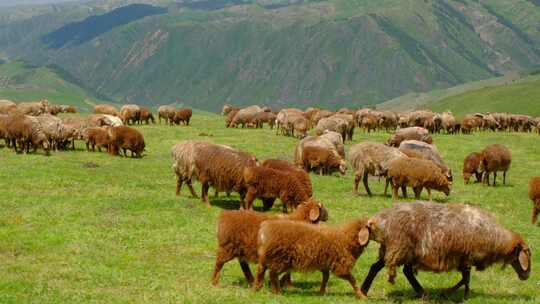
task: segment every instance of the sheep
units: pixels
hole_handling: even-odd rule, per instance
[[[241,109],[236,107],[235,107],[229,104],[225,104],[222,109],[221,115],[227,115],[232,111],[237,111]]]
[[[441,115],[441,128],[445,130],[446,130],[447,134],[451,134],[455,133],[456,120],[452,113],[453,112],[443,112]]]
[[[15,152],[18,152],[17,147],[19,145],[21,152],[28,153],[31,145],[33,146],[34,153],[38,147],[42,147],[48,156],[49,154],[50,144],[38,121],[35,117],[26,115],[16,114],[11,116],[5,121],[6,127],[5,131],[7,139],[11,144]]]
[[[17,106],[14,102],[7,100],[0,100],[0,114],[6,114],[15,113],[17,110]]]
[[[312,197],[313,193],[311,181],[309,175],[306,171],[302,169],[297,167],[291,163],[285,160],[271,159],[266,159],[261,165],[261,166],[285,172],[294,177],[297,178],[304,188],[308,197]]]
[[[97,146],[99,152],[101,152],[101,148],[105,148],[108,152],[109,142],[109,138],[108,133],[106,128],[98,127],[90,127],[83,130],[82,136],[85,141],[87,150],[88,152],[92,146],[92,151],[96,152],[95,151],[95,147]]]
[[[102,117],[101,122],[100,122],[102,126],[109,126],[114,127],[123,125],[122,119],[116,116],[105,114],[103,114]]]
[[[153,115],[151,111],[148,107],[141,107],[140,110],[140,117],[139,121],[140,123],[144,122],[147,124],[149,124],[150,120],[153,124],[155,124],[155,120]]]
[[[361,179],[368,196],[372,196],[368,183],[368,176],[370,175],[382,177],[386,177],[387,175],[389,164],[392,160],[399,158],[404,158],[408,157],[396,148],[377,143],[369,142],[365,142],[351,146],[349,153],[348,160],[355,172],[354,186],[353,191],[355,195],[358,195],[358,186]],[[386,186],[384,194],[386,197],[387,190]]]
[[[172,126],[172,123],[176,109],[174,106],[164,105],[165,106],[160,106],[158,109],[158,120],[161,125],[161,119],[163,118],[167,124],[168,121]]]
[[[270,127],[270,129],[273,129],[275,120],[277,116],[273,113],[271,112],[257,112],[253,117],[253,121],[256,125],[257,128],[263,128],[264,123],[268,123]]]
[[[498,171],[503,171],[503,184],[506,184],[506,174],[511,164],[511,153],[508,148],[503,145],[496,144],[489,145],[481,151],[482,159],[480,169],[483,175],[483,182],[489,186],[489,176],[492,171],[494,176],[493,182],[493,186],[496,186],[496,179]]]
[[[245,167],[243,174],[244,182],[247,188],[246,203],[245,209],[253,210],[252,203],[257,198],[269,200],[274,200],[279,197],[283,204],[283,211],[286,212],[295,208],[301,203],[307,201],[309,197],[306,190],[298,179],[285,172],[266,167],[258,166],[253,167]]]
[[[242,125],[242,129],[248,123],[249,123],[253,122],[253,118],[256,113],[263,112],[265,112],[258,106],[254,105],[242,109],[238,111],[234,117],[231,122],[231,127],[237,127],[239,123],[240,124]]]
[[[296,137],[301,139],[307,136],[308,129],[309,127],[309,123],[308,119],[303,116],[296,116],[294,120],[291,122],[292,124],[293,135],[296,134]]]
[[[532,177],[529,183],[529,189],[528,193],[529,197],[533,202],[534,204],[532,214],[532,223],[535,224],[537,220],[537,217],[540,212],[540,177]]]
[[[7,124],[8,124],[10,119],[11,119],[10,115],[0,113],[0,139],[4,139],[5,141],[6,147],[10,148],[10,142],[8,141],[7,132]],[[0,101],[1,103],[1,99]]]
[[[320,175],[325,174],[330,174],[334,171],[338,169],[341,175],[345,175],[346,171],[346,163],[339,155],[335,155],[335,151],[330,149],[321,147],[313,146],[308,146],[303,149],[302,157],[304,170],[309,172],[313,169],[318,169]]]
[[[318,137],[322,139],[327,139],[333,144],[337,151],[339,155],[343,158],[345,158],[345,149],[343,137],[338,133],[333,131],[325,130],[323,134]]]
[[[377,128],[378,121],[376,116],[370,114],[366,114],[361,118],[360,125],[364,130],[365,132],[369,133],[373,130],[374,132]]]
[[[225,120],[225,124],[226,128],[232,127],[232,121],[239,110],[240,109],[233,109],[225,115],[227,115],[227,116]]]
[[[358,287],[352,274],[352,270],[357,260],[369,242],[370,234],[367,224],[367,219],[363,218],[337,226],[312,225],[299,222],[284,220],[267,221],[262,223],[258,233],[257,243],[258,263],[257,273],[253,289],[257,290],[261,288],[266,270],[270,269],[270,279],[273,292],[279,294],[281,290],[278,278],[280,274],[295,271],[309,272],[317,270],[321,271],[322,275],[320,294],[325,294],[330,271],[341,279],[349,281],[357,298],[366,298],[365,294]]]
[[[407,140],[401,142],[399,146],[399,150],[408,156],[430,160],[436,164],[441,170],[443,174],[447,177],[449,181],[453,181],[453,177],[451,169],[445,164],[440,155],[436,146],[432,144],[428,144],[424,142],[415,140]]]
[[[342,136],[345,141],[348,137],[347,133],[348,129],[348,123],[345,119],[334,116],[323,118],[319,120],[315,128],[316,135],[322,135],[326,129],[328,130],[336,132],[342,135]]]
[[[398,188],[402,187],[404,197],[406,197],[406,192],[404,187],[408,186],[412,188],[415,194],[415,198],[419,199],[423,188],[426,188],[428,193],[428,199],[431,200],[431,188],[443,192],[447,197],[450,193],[450,187],[451,183],[438,167],[433,162],[429,160],[413,158],[405,158],[401,157],[393,160],[388,164],[387,183],[391,182],[393,191],[393,200],[397,200],[398,196]]]
[[[120,115],[120,113],[117,108],[112,105],[108,104],[99,104],[94,106],[94,113],[97,114],[105,114],[119,117]]]
[[[329,117],[335,114],[334,112],[328,110],[324,110],[324,109],[319,111],[314,115],[313,120],[313,124],[315,125],[319,124],[318,123],[321,119]]]
[[[280,131],[284,135],[292,135],[293,127],[292,125],[294,120],[299,117],[301,117],[305,114],[301,110],[294,108],[286,108],[288,109],[283,109],[277,114],[276,119],[276,136]]]
[[[482,161],[482,157],[481,153],[473,152],[472,152],[464,159],[463,172],[464,183],[467,184],[469,183],[470,177],[474,174],[476,178],[477,182],[481,182],[482,178],[482,175],[480,171],[480,166]]]
[[[425,142],[431,145],[433,142],[428,130],[424,128],[420,127],[407,127],[409,128],[398,129],[390,138],[386,143],[387,145],[395,147],[399,147],[400,143],[406,140],[417,140]]]
[[[463,278],[446,292],[451,293],[465,285],[465,299],[469,294],[470,271],[473,266],[481,271],[495,263],[511,264],[521,280],[526,280],[530,273],[531,251],[520,235],[499,225],[493,216],[477,207],[463,204],[443,204],[427,202],[414,202],[412,203],[399,203],[390,208],[381,210],[368,221],[370,239],[380,244],[378,261],[372,265],[361,287],[363,293],[367,294],[372,283],[377,274],[384,266],[388,266],[389,282],[393,283],[396,276],[396,267],[404,265],[403,271],[408,281],[419,296],[425,295],[424,290],[415,277],[415,271],[420,270],[437,272],[460,271]]]
[[[48,100],[44,99],[38,102],[22,102],[17,105],[17,111],[19,114],[23,114],[33,116],[37,116],[41,114],[49,113],[50,104],[49,104]]]
[[[109,141],[108,150],[111,155],[119,155],[119,150],[122,149],[125,157],[127,157],[126,149],[131,151],[131,157],[141,158],[143,152],[145,148],[145,144],[143,135],[135,129],[127,126],[119,126],[117,127],[109,127],[107,130]]]
[[[126,105],[123,105],[120,110],[120,116],[125,124],[133,124],[139,122],[140,118],[140,112],[141,110],[139,106],[134,104],[130,104]]]
[[[248,153],[236,150],[230,147],[211,143],[203,141],[192,141],[188,140],[179,143],[173,146],[171,153],[173,160],[173,166],[177,179],[177,185],[176,190],[179,195],[183,181],[187,182],[193,196],[197,197],[190,183],[194,177],[201,182],[202,190],[201,200],[209,207],[208,191],[210,186],[214,187],[216,191],[228,193],[234,191],[240,193],[241,206],[244,206],[244,199],[246,194],[247,188],[243,178],[243,172],[245,167],[251,167],[257,165],[257,159],[252,155]]]
[[[292,221],[304,221],[309,223],[316,224],[322,221],[327,221],[328,217],[328,213],[324,205],[312,200],[300,204],[292,213],[281,215],[271,215],[259,212],[242,210],[240,211],[223,211],[220,215],[217,222],[217,232],[218,246],[214,271],[212,277],[212,283],[215,287],[219,281],[219,276],[224,264],[233,259],[237,258],[246,279],[250,285],[253,284],[253,276],[250,270],[248,263],[257,263],[258,259],[257,248],[257,235],[262,222],[282,219],[286,219]]]
[[[57,150],[61,148],[63,139],[60,136],[60,129],[63,127],[62,120],[59,118],[50,114],[40,115],[35,117],[41,126],[41,128],[46,136],[51,146],[51,149]]]
[[[181,122],[185,124],[183,125],[189,126],[190,120],[192,116],[192,109],[188,108],[182,108],[174,111],[173,122],[177,125],[181,124],[179,123]]]
[[[334,133],[327,133],[320,136],[308,136],[299,141],[295,148],[294,155],[294,162],[296,166],[302,167],[304,166],[303,151],[306,147],[311,146],[318,147],[326,149],[330,151],[334,158],[341,159],[343,165],[343,169],[345,169],[345,162],[343,161],[344,155],[343,146],[340,145],[340,141],[336,137]]]

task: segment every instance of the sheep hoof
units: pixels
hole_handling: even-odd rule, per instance
[[[367,299],[367,296],[360,290],[359,289],[356,293],[356,297],[359,299]]]

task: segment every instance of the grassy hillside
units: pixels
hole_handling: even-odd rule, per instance
[[[127,97],[145,104],[169,103],[179,98],[194,107],[216,111],[224,101],[244,106],[248,104],[293,105],[303,107],[315,105],[336,109],[342,106],[357,107],[380,102],[411,92],[423,92],[451,87],[463,83],[500,76],[511,71],[523,71],[540,64],[540,34],[536,29],[540,10],[532,1],[414,0],[357,1],[345,0],[301,1],[262,0],[258,1],[224,0],[175,3],[164,0],[139,1],[151,5],[119,8],[134,1],[129,0],[92,1],[78,6],[72,4],[58,5],[53,9],[41,8],[34,11],[11,9],[8,15],[0,13],[0,39],[0,56],[25,59],[36,65],[56,64],[97,92],[116,98]],[[120,16],[131,23],[112,22],[97,30],[93,27],[80,27],[96,20],[110,20],[109,16]],[[166,7],[167,13],[154,16],[155,6]]]
[[[435,111],[440,111],[451,110],[456,116],[462,116],[468,113],[481,112],[506,112],[526,114],[536,116],[540,116],[540,109],[539,105],[540,99],[540,76],[531,76],[512,83],[475,90],[443,99],[427,106]]]
[[[212,208],[208,208],[196,199],[189,198],[187,189],[183,189],[181,197],[175,196],[175,178],[171,170],[170,147],[182,139],[199,139],[225,144],[254,153],[260,161],[269,158],[291,158],[297,140],[276,135],[270,130],[224,129],[221,116],[196,112],[189,127],[175,127],[154,125],[137,127],[146,137],[147,151],[143,159],[128,159],[84,151],[81,143],[77,144],[77,151],[57,152],[48,157],[39,154],[19,155],[0,147],[0,188],[2,192],[0,203],[0,303],[160,303],[348,303],[356,302],[349,284],[331,275],[327,295],[322,297],[317,294],[321,277],[319,273],[293,274],[294,288],[273,296],[267,283],[258,294],[247,287],[237,261],[225,265],[219,287],[211,287],[210,282],[216,250],[215,219],[223,209],[238,209],[238,196],[211,198]],[[435,135],[434,140],[443,157],[455,174],[455,181],[450,198],[435,192],[434,199],[445,203],[456,202],[474,203],[491,212],[506,226],[522,234],[532,248],[533,271],[528,281],[519,281],[511,267],[492,267],[483,272],[473,271],[471,278],[471,299],[466,303],[508,303],[539,302],[538,284],[540,276],[536,263],[540,260],[538,227],[530,225],[531,202],[527,198],[527,183],[540,166],[540,143],[537,135],[486,132],[465,136]],[[375,197],[352,196],[353,173],[349,171],[345,177],[311,175],[315,197],[328,206],[330,225],[370,214],[392,205],[391,198],[382,197],[383,183],[373,179],[369,181]],[[463,185],[461,173],[463,156],[492,143],[504,143],[512,150],[513,160],[508,176],[508,185],[488,188],[478,184]],[[386,282],[387,274],[384,269],[376,279],[370,293],[370,303],[426,303],[417,299],[400,270],[394,287]],[[445,302],[440,290],[456,283],[460,277],[458,273],[438,274],[420,272],[417,277],[427,290],[432,302]],[[356,264],[353,274],[360,282],[377,256],[378,245],[372,242]],[[357,132],[355,142],[372,141],[383,142],[390,134]],[[450,301],[461,301],[463,293],[461,289]],[[280,212],[279,203],[271,212]]]
[[[32,67],[20,62],[12,62],[8,63],[0,64],[0,99],[6,99],[16,101],[33,101],[45,98],[54,103],[61,104],[65,104],[77,106],[81,110],[86,110],[90,108],[92,104],[103,102],[103,99],[97,98],[92,93],[75,83],[69,81],[69,76],[54,67]]]

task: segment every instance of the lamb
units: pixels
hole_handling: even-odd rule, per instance
[[[126,149],[131,151],[131,157],[135,157],[141,158],[143,152],[145,148],[145,144],[143,135],[135,129],[131,128],[127,126],[119,126],[117,127],[110,127],[107,129],[109,140],[108,150],[111,155],[119,155],[119,150],[122,149],[125,157],[127,157]]]
[[[144,122],[147,124],[149,124],[150,120],[153,123],[155,123],[155,120],[153,115],[151,111],[148,107],[141,107],[140,110],[140,117],[139,121],[140,123]]]
[[[184,125],[189,126],[190,120],[192,116],[192,109],[188,108],[180,108],[182,109],[175,110],[173,120],[174,123],[178,125],[180,124],[180,122],[184,123]]]
[[[532,223],[535,224],[537,220],[537,217],[540,212],[540,177],[532,177],[529,183],[529,198],[532,200],[534,204],[532,214]]]
[[[308,197],[312,197],[313,193],[311,181],[309,175],[306,171],[295,166],[291,163],[285,160],[271,159],[266,159],[261,165],[261,166],[285,172],[291,176],[293,176],[301,183],[305,190]]]
[[[88,127],[82,132],[82,136],[86,143],[87,152],[92,146],[92,151],[95,152],[95,147],[97,146],[100,153],[102,148],[106,148],[108,152],[109,140],[108,133],[106,128],[98,127]]]
[[[163,105],[165,106],[160,106],[158,109],[158,120],[160,124],[161,122],[162,117],[166,123],[168,122],[172,125],[173,120],[176,109],[175,107],[167,105]]]
[[[257,249],[259,262],[254,286],[255,290],[260,289],[267,267],[270,271],[270,279],[273,292],[280,293],[281,289],[278,279],[280,274],[295,271],[309,272],[317,270],[321,271],[322,275],[320,294],[325,294],[330,271],[340,278],[349,282],[358,298],[366,298],[365,294],[358,287],[352,274],[352,270],[357,260],[369,242],[370,234],[367,224],[367,219],[362,218],[339,226],[310,225],[305,223],[283,220],[267,221],[262,223],[258,233]]]
[[[402,187],[404,197],[406,197],[406,192],[404,187],[408,186],[412,188],[415,194],[415,198],[419,199],[423,188],[426,188],[428,192],[428,199],[431,200],[431,188],[443,192],[447,197],[450,193],[450,183],[447,178],[437,166],[431,161],[423,159],[411,158],[405,158],[401,157],[391,161],[388,166],[388,172],[387,185],[391,180],[393,192],[393,200],[397,200],[398,196],[398,188]]]
[[[401,142],[407,140],[416,140],[425,142],[431,145],[433,142],[428,130],[424,128],[420,127],[409,127],[397,130],[386,143],[387,145],[395,147],[399,147]]]
[[[407,140],[400,143],[399,150],[405,154],[410,157],[422,158],[425,159],[430,160],[436,164],[441,170],[445,174],[449,181],[453,181],[453,177],[451,169],[445,164],[440,155],[436,146],[432,144],[428,144],[424,142],[415,140]]]
[[[503,185],[506,181],[506,174],[511,164],[511,152],[503,145],[497,144],[493,144],[488,146],[480,153],[482,154],[481,171],[483,174],[484,181],[489,187],[489,176],[492,171],[494,176],[493,182],[493,186],[497,185],[496,184],[497,171],[503,171]]]
[[[193,141],[187,140],[174,145],[171,152],[173,159],[173,166],[177,179],[177,196],[180,192],[182,184],[185,180],[190,185],[191,181],[194,177],[202,183],[201,200],[209,207],[208,191],[210,186],[214,187],[216,191],[228,193],[234,191],[240,193],[241,206],[244,206],[244,200],[247,190],[243,177],[244,168],[257,165],[257,159],[252,155],[248,153],[236,150],[230,147],[202,141]],[[196,196],[191,186],[190,187],[193,196]]]
[[[390,208],[381,210],[368,221],[370,239],[380,244],[378,261],[372,265],[369,272],[362,285],[362,290],[366,295],[377,274],[384,266],[388,266],[389,282],[393,283],[396,276],[396,267],[404,265],[403,271],[407,279],[418,295],[425,295],[424,290],[415,277],[415,271],[420,270],[438,272],[461,271],[462,279],[455,285],[446,291],[450,294],[465,285],[465,299],[469,294],[470,271],[473,266],[481,271],[495,263],[511,264],[521,280],[526,280],[530,275],[531,251],[520,235],[503,227],[489,214],[478,207],[462,204],[443,204],[427,202],[398,203]]]
[[[263,213],[251,211],[223,211],[218,218],[217,231],[218,247],[214,271],[212,278],[212,284],[217,285],[219,281],[219,275],[224,264],[233,259],[237,258],[246,279],[250,285],[253,283],[253,276],[250,270],[248,263],[255,263],[258,261],[257,246],[257,235],[262,222],[283,219],[294,221],[303,221],[314,224],[320,221],[327,221],[328,217],[328,213],[325,207],[320,203],[310,200],[299,205],[297,209],[290,214],[278,215],[271,215]]]
[[[301,203],[306,202],[309,198],[306,190],[297,178],[285,172],[266,167],[258,166],[245,168],[243,173],[244,181],[247,187],[246,205],[246,209],[252,210],[253,201],[258,198],[274,201],[277,197],[282,201],[284,213],[295,208]]]
[[[480,171],[480,166],[482,161],[482,157],[481,153],[473,152],[472,152],[464,159],[463,172],[464,183],[467,184],[469,183],[470,177],[474,174],[476,178],[477,182],[481,182],[482,178],[482,174]]]
[[[112,105],[108,104],[99,104],[95,106],[94,107],[94,113],[97,114],[105,114],[115,116],[120,116],[120,113],[117,108]]]
[[[346,164],[344,160],[340,157],[335,154],[333,150],[326,148],[314,146],[308,146],[303,149],[302,157],[304,170],[309,172],[313,169],[318,170],[320,175],[325,174],[330,174],[334,171],[338,170],[344,176],[346,172]]]
[[[351,146],[349,153],[348,159],[355,172],[355,178],[353,191],[355,195],[358,195],[358,188],[360,180],[362,180],[368,196],[372,196],[368,183],[368,176],[370,175],[382,177],[386,177],[387,175],[389,164],[392,160],[399,158],[404,158],[408,157],[396,148],[377,143],[369,142],[365,142]],[[386,186],[384,195],[386,196],[387,188]]]

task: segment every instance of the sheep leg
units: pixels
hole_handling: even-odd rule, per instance
[[[288,273],[284,274],[280,280],[280,286],[283,287],[289,288],[293,288],[293,285],[291,279],[291,275],[288,271]]]
[[[535,206],[534,208],[533,206],[532,215],[532,224],[535,224],[537,220],[538,215],[540,212],[540,208],[539,208]],[[538,204],[537,202],[536,204]]]
[[[324,295],[326,293],[326,289],[329,277],[329,271],[327,270],[322,270],[322,278],[321,285],[319,293],[320,295]]]
[[[248,190],[247,195],[244,202],[244,200],[241,201],[241,209],[246,209],[251,210],[252,208],[253,201],[256,199],[256,189],[255,191],[251,190],[252,191]]]
[[[425,292],[423,288],[417,280],[415,276],[414,277],[414,272],[413,268],[411,264],[405,264],[403,268],[403,272],[409,282],[419,297],[423,297],[425,294]]]
[[[393,184],[392,187],[392,197],[393,201],[396,201],[398,198],[398,192],[399,186]]]
[[[431,190],[430,188],[427,188],[428,196],[428,200],[431,201],[432,201]]]
[[[362,299],[366,298],[366,296],[361,289],[357,286],[355,278],[351,275],[353,274],[347,273],[349,274],[339,275],[338,276],[338,277],[345,280],[349,282],[355,292],[357,298]]]
[[[216,188],[214,195],[215,198],[218,198],[219,196],[219,192]]]
[[[211,207],[208,196],[209,184],[207,182],[203,182],[205,183],[202,183],[202,187],[201,191],[202,201],[209,207]]]
[[[256,277],[255,282],[253,287],[255,291],[259,290],[262,286],[262,285],[267,267],[260,258],[259,261],[259,265],[258,265]]]
[[[176,191],[176,195],[179,196],[181,192],[181,188],[182,186],[183,180],[182,178],[178,176],[177,178]]]
[[[368,175],[366,171],[363,176],[363,183],[366,191],[368,195],[368,196],[372,196],[372,194],[369,188],[368,181]]]
[[[273,207],[275,200],[274,198],[264,198],[262,199],[263,203],[263,211],[265,211],[269,210]]]
[[[379,259],[378,261],[371,266],[369,272],[361,286],[361,290],[366,296],[368,292],[372,284],[372,283],[376,276],[385,265],[384,259]]]
[[[187,180],[186,183],[187,184],[191,194],[193,198],[198,198],[198,196],[195,191],[193,187],[192,182],[191,180]]]
[[[422,187],[415,187],[414,186],[413,191],[415,195],[415,199],[420,199],[420,196],[422,191]],[[429,190],[428,188],[428,193],[430,193]]]
[[[384,195],[386,198],[387,194],[388,186],[390,183],[390,178],[386,178],[385,185]]]
[[[222,248],[220,248],[217,254],[216,259],[214,271],[212,278],[212,283],[214,286],[218,285],[221,270],[222,270],[223,265],[233,259],[234,257],[231,256],[227,251]]]
[[[506,179],[506,171],[504,171],[503,174],[503,185],[507,184],[506,183],[505,181]]]
[[[272,287],[272,292],[276,294],[280,294],[281,292],[280,284],[279,279],[279,273],[276,271],[271,269],[269,274],[270,280]]]
[[[470,268],[466,268],[462,270],[461,271],[462,275],[462,279],[454,286],[448,289],[444,290],[444,293],[448,295],[454,292],[464,285],[464,297],[466,300],[469,296],[470,289],[469,285],[470,279]]]
[[[359,184],[361,177],[359,175],[355,175],[355,178],[353,188],[353,194],[357,196],[358,194],[359,196],[358,189]]]
[[[402,193],[404,198],[407,198],[407,193],[406,186],[401,186]]]
[[[495,170],[494,175],[493,184],[494,188],[496,185],[496,181],[497,173]]]
[[[254,278],[249,267],[249,265],[246,261],[242,260],[239,260],[239,263],[243,273],[249,285],[252,285],[254,281]]]

